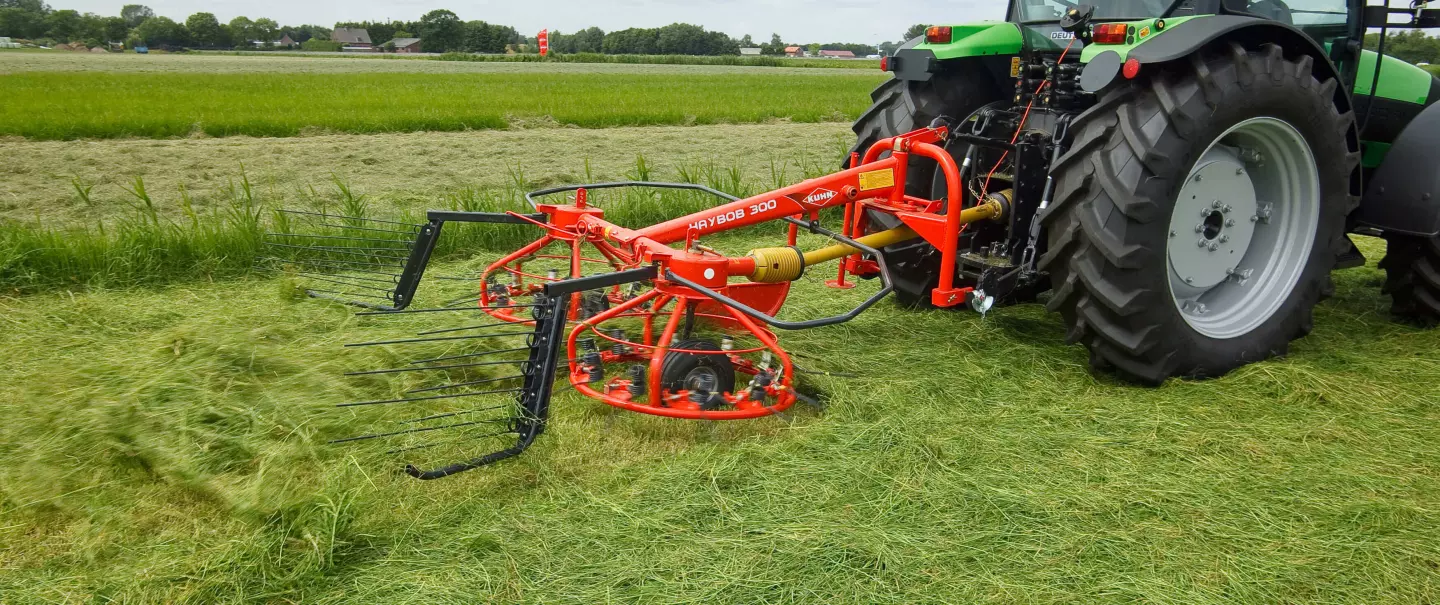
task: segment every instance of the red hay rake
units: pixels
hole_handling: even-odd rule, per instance
[[[392,398],[344,406],[385,409],[377,420],[391,429],[339,441],[410,440],[392,452],[436,449],[415,438],[450,428],[464,433],[453,447],[467,460],[426,471],[409,465],[410,475],[425,479],[442,477],[520,454],[544,429],[556,374],[583,395],[621,409],[660,416],[696,420],[740,420],[776,414],[810,398],[796,391],[796,368],[775,331],[817,328],[849,321],[892,292],[882,248],[920,238],[941,251],[939,281],[929,299],[937,308],[965,304],[987,309],[991,301],[983,292],[956,284],[957,242],[967,223],[1005,218],[1010,212],[1006,191],[965,204],[961,166],[939,145],[950,133],[939,125],[880,141],[846,170],[742,200],[695,184],[625,182],[554,188],[529,194],[534,214],[431,212],[428,224],[401,229],[338,216],[322,219],[335,233],[274,234],[277,245],[310,250],[312,259],[293,255],[281,262],[301,276],[324,275],[326,290],[311,293],[331,299],[381,290],[368,316],[480,312],[496,322],[420,332],[416,337],[354,345],[439,348],[399,368],[358,372],[355,376],[403,376],[409,389]],[[484,268],[477,279],[479,292],[441,308],[406,311],[446,222],[528,224],[539,230],[539,238]],[[606,221],[603,209],[588,204],[588,191],[625,187],[690,189],[725,199],[720,206],[637,230]],[[814,265],[839,260],[834,287],[850,287],[846,276],[879,277],[881,289],[852,310],[837,316],[796,321],[777,319],[793,282]],[[787,245],[732,257],[699,243],[705,236],[771,221],[789,222]],[[949,195],[937,201],[905,194],[906,170],[914,157],[935,161]],[[501,438],[519,436],[512,446],[474,458],[475,439]],[[831,238],[832,246],[806,252],[796,245],[800,229]],[[843,228],[834,232],[819,225],[821,210],[844,207]],[[870,213],[891,215],[899,226],[881,231],[871,227]],[[524,342],[484,350],[468,348],[474,341],[502,342],[501,337]],[[395,419],[390,411],[397,407],[421,408],[421,418]],[[541,197],[572,193],[570,204],[539,203]],[[400,273],[385,273],[375,267],[403,259]],[[519,372],[495,377],[497,367],[513,367]],[[494,418],[472,420],[489,411]]]

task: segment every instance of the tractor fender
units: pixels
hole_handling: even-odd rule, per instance
[[[1145,72],[1144,65],[1165,63],[1188,57],[1201,48],[1223,40],[1234,40],[1253,48],[1265,43],[1274,43],[1293,52],[1302,52],[1314,57],[1313,69],[1317,79],[1322,81],[1332,78],[1343,82],[1324,49],[1297,28],[1277,21],[1230,15],[1218,15],[1189,19],[1171,26],[1163,35],[1157,35],[1131,48],[1119,47],[1112,57],[1109,52],[1103,53],[1088,64],[1081,74],[1081,86],[1092,93],[1116,82],[1123,62],[1133,58],[1141,64],[1140,74]],[[1336,90],[1335,104],[1342,114],[1353,109],[1350,91],[1340,85]]]
[[[1440,235],[1440,171],[1435,170],[1440,164],[1440,102],[1423,109],[1399,134],[1382,163],[1370,178],[1362,203],[1355,216],[1356,224],[1384,230],[1426,237]]]

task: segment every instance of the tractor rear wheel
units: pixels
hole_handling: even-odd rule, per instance
[[[883,83],[871,93],[873,105],[857,119],[852,128],[858,137],[852,152],[862,156],[877,141],[930,126],[937,118],[962,119],[997,97],[996,88],[988,73],[978,69],[957,70],[935,78],[928,82],[910,82],[894,78]],[[923,240],[890,246],[883,250],[892,279],[896,301],[906,307],[930,307],[930,290],[939,284],[939,252]],[[906,190],[909,194],[934,199],[945,197],[945,183],[935,173],[935,162],[922,158],[913,158],[907,170]],[[899,222],[891,215],[871,211],[868,215],[874,232],[899,226]],[[952,143],[946,148],[957,161],[967,152],[963,143]],[[842,167],[850,168],[848,156]]]
[[[1317,80],[1309,56],[1286,57],[1281,47],[1269,43],[1256,50],[1233,44],[1155,70],[1147,79],[1115,89],[1075,120],[1073,145],[1051,169],[1057,184],[1054,203],[1042,217],[1050,246],[1040,264],[1056,285],[1050,308],[1061,313],[1069,327],[1067,339],[1089,347],[1092,366],[1144,383],[1157,384],[1172,376],[1210,377],[1287,351],[1289,343],[1311,331],[1313,306],[1333,291],[1329,273],[1346,249],[1345,217],[1359,202],[1351,179],[1359,164],[1358,150],[1353,148],[1354,116],[1335,107],[1337,80]]]
[[[1434,326],[1440,323],[1440,236],[1425,238],[1401,235],[1392,235],[1387,238],[1387,254],[1380,264],[1380,268],[1386,271],[1387,275],[1382,291],[1392,297],[1392,315],[1425,326]]]

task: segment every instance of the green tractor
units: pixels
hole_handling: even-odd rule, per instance
[[[927,126],[946,125],[952,134],[944,147],[960,166],[969,199],[1001,199],[1013,209],[1005,222],[965,230],[955,279],[1004,302],[1025,302],[1051,290],[1048,307],[1064,316],[1069,340],[1086,345],[1093,367],[1150,385],[1174,376],[1215,377],[1242,365],[1285,353],[1290,342],[1311,331],[1313,307],[1333,291],[1330,272],[1365,262],[1349,233],[1383,237],[1388,243],[1385,287],[1396,315],[1425,324],[1440,320],[1440,112],[1440,82],[1428,72],[1383,54],[1386,29],[1440,27],[1440,13],[1420,3],[1404,8],[1365,5],[1361,0],[1102,0],[1086,6],[1064,0],[1013,0],[1005,22],[935,26],[882,62],[894,77],[873,91],[874,105],[855,123],[858,153],[880,140]],[[886,248],[885,260],[902,303],[924,307],[939,277],[938,250],[922,242]],[[940,200],[945,185],[933,162],[913,160],[906,181],[907,193]],[[1381,29],[1379,53],[1361,49],[1366,28]],[[872,214],[870,230],[894,227],[886,215]]]

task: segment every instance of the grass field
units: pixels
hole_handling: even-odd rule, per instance
[[[487,209],[514,203],[522,186],[616,177],[687,179],[742,193],[795,181],[836,165],[849,125],[780,123],[742,125],[516,129],[471,132],[168,140],[0,141],[0,414],[0,603],[108,602],[503,603],[1435,603],[1440,594],[1440,332],[1394,323],[1380,289],[1382,241],[1357,237],[1369,265],[1336,273],[1336,295],[1318,307],[1314,333],[1292,345],[1290,357],[1254,364],[1222,378],[1140,389],[1088,371],[1085,349],[1065,343],[1062,321],[1036,304],[972,313],[907,311],[885,302],[846,325],[780,336],[808,367],[857,377],[804,376],[803,390],[824,396],[824,411],[798,406],[788,417],[724,424],[675,421],[620,412],[562,390],[547,434],[522,459],[437,482],[416,483],[383,451],[325,444],[365,429],[333,404],[386,396],[409,387],[403,380],[342,378],[400,354],[389,349],[345,350],[342,343],[467,323],[463,318],[416,315],[391,328],[332,303],[296,297],[291,279],[249,270],[274,206],[362,207],[386,217],[432,208]],[[240,82],[528,79],[546,74],[626,84],[658,77],[645,71],[584,72],[567,65],[453,63],[476,72],[373,73],[349,64],[443,66],[445,62],[286,58],[206,57],[172,63],[100,59],[105,70],[18,69],[0,77],[7,93],[10,82],[138,82],[146,90],[228,64]],[[874,290],[873,281],[853,291],[827,290],[821,270],[797,285],[785,316],[796,319],[843,312]],[[210,98],[182,85],[180,96],[141,107],[72,99],[82,121],[128,129],[126,120],[169,124],[156,107]],[[448,244],[432,276],[473,272],[506,237],[447,228]],[[696,198],[601,198],[614,218],[642,223],[696,206]],[[778,230],[766,227],[705,242],[731,254],[778,242]],[[463,283],[428,281],[418,307],[446,300]],[[699,75],[699,79],[761,77],[749,70]],[[791,89],[782,77],[761,80],[766,92]],[[798,80],[849,85],[844,74]],[[276,78],[290,63],[314,72]]]
[[[296,204],[311,196],[311,188],[333,194],[332,177],[336,176],[367,195],[377,212],[422,210],[442,202],[448,195],[470,188],[496,188],[508,185],[517,169],[533,185],[548,186],[594,179],[617,179],[636,172],[636,156],[644,156],[658,178],[679,178],[679,168],[714,167],[739,170],[753,183],[773,183],[772,165],[793,176],[834,168],[854,140],[848,123],[830,122],[813,124],[784,123],[743,125],[590,129],[550,128],[443,133],[337,134],[284,138],[245,137],[157,140],[28,141],[18,138],[0,139],[0,218],[57,225],[93,224],[97,219],[112,220],[132,215],[134,198],[129,192],[136,177],[143,177],[162,217],[182,219],[180,186],[185,186],[195,208],[204,212],[229,199],[228,186],[239,178],[243,168],[268,204]]]
[[[184,57],[187,71],[156,73],[103,69],[109,65],[132,66],[136,59],[99,57],[89,64],[102,69],[82,71],[34,71],[32,58],[45,56],[26,53],[0,58],[0,64],[11,63],[0,80],[8,98],[0,108],[0,134],[43,140],[134,137],[163,138],[194,136],[293,136],[309,132],[368,133],[499,129],[536,122],[585,127],[751,123],[781,120],[800,122],[850,121],[867,107],[868,91],[881,81],[882,75],[851,70],[796,70],[777,72],[763,68],[705,73],[575,71],[544,73],[535,70],[506,72],[430,73],[356,71],[351,73],[201,72],[199,66],[250,57]],[[361,67],[428,64],[421,61],[333,60]],[[292,59],[322,66],[332,60]]]
[[[0,74],[33,71],[82,71],[168,73],[527,73],[624,73],[702,75],[731,74],[775,74],[813,76],[832,75],[836,76],[857,75],[853,69],[816,69],[805,67],[760,67],[737,65],[699,65],[624,63],[590,63],[510,61],[440,61],[428,56],[367,55],[320,53],[238,52],[219,53],[149,54],[118,53],[97,54],[56,51],[0,51]],[[840,62],[848,64],[863,64],[868,62]],[[877,67],[870,71],[880,73]]]
[[[1082,348],[1063,345],[1060,321],[1034,305],[999,310],[983,320],[971,314],[905,312],[886,304],[846,326],[784,335],[788,346],[828,370],[859,373],[862,379],[812,379],[806,388],[826,394],[829,408],[780,419],[719,425],[678,422],[614,412],[569,393],[558,397],[551,432],[519,461],[431,484],[403,478],[388,455],[322,444],[356,430],[330,404],[385,392],[337,377],[364,362],[340,354],[339,344],[374,337],[373,323],[329,303],[293,300],[275,280],[248,280],[151,290],[39,295],[0,301],[0,454],[9,462],[0,469],[0,592],[12,603],[68,601],[541,602],[925,602],[1424,603],[1440,598],[1440,479],[1439,336],[1389,322],[1373,266],[1341,273],[1337,297],[1320,308],[1315,334],[1297,344],[1290,359],[1261,363],[1218,380],[1137,389],[1088,374]],[[795,294],[797,317],[836,312],[865,293],[818,289],[812,281]],[[751,242],[726,240],[717,245],[742,250]]]

